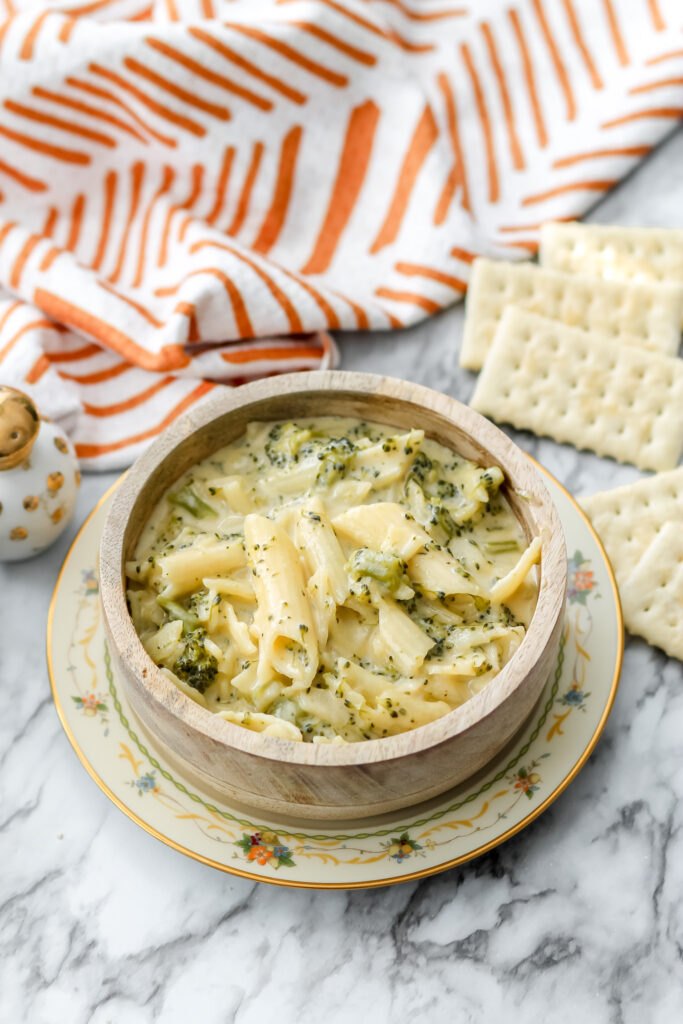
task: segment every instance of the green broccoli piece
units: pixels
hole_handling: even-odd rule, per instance
[[[484,548],[487,554],[495,555],[498,554],[512,552],[518,552],[520,549],[518,541],[514,540],[508,540],[504,541],[494,541],[485,543]]]
[[[328,486],[344,476],[347,470],[349,462],[356,452],[356,447],[350,439],[346,438],[330,439],[330,442],[317,454],[321,464],[316,479],[318,483]]]
[[[445,535],[447,543],[458,532],[458,528],[448,510],[443,505],[427,502],[430,515],[430,520],[431,524],[440,528]]]
[[[283,424],[276,424],[269,433],[269,439],[265,445],[265,451],[270,463],[282,469],[289,461],[298,461],[298,453],[302,444],[311,438],[311,431],[298,427],[293,421]]]
[[[198,626],[198,618],[193,612],[185,608],[180,603],[160,595],[157,598],[157,602],[169,615],[171,619],[178,619],[183,622],[184,630],[188,632],[194,629]]]
[[[485,505],[495,496],[505,477],[499,467],[481,468],[469,484],[456,483],[446,479],[443,465],[437,460],[431,459],[419,451],[412,463],[406,479],[406,486],[412,479],[422,491],[430,514],[430,524],[439,528],[448,543],[453,536],[460,533],[460,524],[467,522]],[[444,502],[450,502],[447,508]]]
[[[422,489],[425,495],[434,498],[438,498],[442,500],[455,497],[459,491],[456,484],[444,478],[444,466],[437,460],[432,460],[422,452],[418,452],[411,466],[407,476],[407,480],[414,479]]]
[[[206,634],[204,629],[198,628],[188,634],[184,639],[184,649],[173,666],[173,671],[175,675],[202,694],[214,680],[218,670],[218,663],[216,658],[206,650],[205,643]]]
[[[266,713],[282,719],[296,725],[299,712],[297,705],[293,701],[283,697],[279,697],[266,708]]]
[[[210,516],[215,517],[217,512],[209,505],[200,498],[192,488],[190,484],[186,484],[182,489],[175,493],[167,495],[170,503],[184,509],[196,518],[201,519],[206,518]]]
[[[410,586],[410,581],[406,572],[406,564],[398,555],[388,552],[378,552],[365,548],[360,548],[353,553],[347,567],[351,575],[360,583],[369,578],[377,583],[390,594],[394,594],[403,586]]]

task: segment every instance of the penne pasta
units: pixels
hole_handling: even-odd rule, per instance
[[[257,600],[257,610],[251,632],[257,637],[261,654],[259,661],[259,678],[263,681],[273,671],[282,674],[293,682],[306,686],[312,681],[318,666],[318,647],[314,622],[306,592],[302,567],[293,543],[283,529],[264,516],[251,514],[245,518],[245,538],[248,560],[252,569],[254,590]]]
[[[387,737],[425,725],[455,709],[490,683],[522,643],[539,589],[532,568],[542,554],[540,538],[529,544],[499,489],[502,478],[499,468],[476,466],[414,430],[398,432],[384,426],[331,417],[297,423],[251,423],[244,434],[177,480],[152,512],[126,570],[130,612],[147,653],[181,692],[228,722],[278,740],[335,744]]]
[[[358,545],[377,551],[392,551],[407,560],[411,558],[422,548],[430,543],[431,538],[406,509],[399,504],[391,502],[378,502],[373,504],[357,506],[336,517],[333,521],[334,531]]]
[[[536,537],[522,555],[517,564],[511,571],[494,585],[490,593],[490,599],[497,603],[502,603],[511,597],[524,581],[531,568],[540,561],[542,543],[541,538]]]
[[[303,506],[299,513],[296,526],[296,540],[305,566],[311,577],[320,570],[329,584],[329,591],[337,605],[343,604],[349,592],[349,581],[345,567],[346,559],[338,539],[326,512],[325,506],[320,498],[314,498]]]
[[[212,480],[209,485],[209,491],[213,493],[220,492],[225,499],[229,508],[242,515],[246,514],[254,510],[254,495],[248,491],[244,476],[235,475]]]
[[[227,595],[249,603],[255,602],[256,598],[252,583],[249,579],[238,579],[234,577],[204,577],[202,581],[203,586],[216,594]]]
[[[234,540],[227,543],[212,541],[206,542],[202,537],[197,543],[182,550],[175,550],[157,560],[162,588],[161,593],[166,599],[174,599],[197,588],[205,576],[210,575],[231,573],[247,564],[244,546],[240,540]]]
[[[379,599],[379,630],[376,648],[380,657],[406,675],[414,675],[421,666],[428,652],[434,645],[433,641],[407,614],[394,600]]]
[[[468,571],[464,569],[444,549],[421,549],[408,563],[408,574],[410,579],[422,589],[434,594],[457,595],[462,594],[476,596],[482,595],[482,591]]]

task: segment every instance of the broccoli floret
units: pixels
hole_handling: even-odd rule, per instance
[[[459,491],[456,484],[444,478],[445,469],[439,460],[432,460],[422,452],[418,452],[408,472],[407,480],[414,479],[422,489],[426,496],[443,500],[455,497]]]
[[[174,674],[202,694],[213,681],[218,671],[218,663],[216,658],[206,650],[205,644],[206,634],[204,629],[198,628],[183,637],[184,649],[173,666]]]
[[[194,612],[185,608],[180,603],[160,595],[157,598],[157,602],[168,614],[171,620],[178,619],[183,622],[184,630],[188,632],[196,628],[198,624],[198,619]]]
[[[330,484],[344,475],[350,459],[356,451],[356,446],[347,438],[324,440],[316,435],[312,430],[302,428],[291,422],[283,424],[277,424],[271,429],[265,449],[269,462],[279,468],[284,468],[290,463],[296,463],[302,458],[317,456],[320,466],[317,476],[317,482],[325,485]]]
[[[447,509],[442,505],[428,502],[428,506],[431,516],[430,522],[441,529],[445,535],[447,543],[458,532],[458,528]]]
[[[216,515],[215,510],[200,498],[192,488],[190,484],[186,484],[182,489],[175,493],[167,495],[170,503],[184,509],[196,518],[201,519]]]
[[[317,476],[317,482],[326,486],[331,484],[345,475],[350,460],[356,452],[356,447],[349,438],[339,438],[330,440],[318,454],[318,458],[321,464]]]
[[[419,452],[412,463],[406,479],[406,486],[411,480],[421,489],[430,514],[431,524],[439,528],[448,543],[455,534],[459,534],[461,525],[469,520],[495,496],[505,477],[499,467],[480,468],[458,484],[445,478],[444,466],[438,461],[428,458],[423,452]],[[443,538],[439,538],[440,543],[444,542]]]
[[[296,725],[299,712],[297,705],[292,701],[281,696],[271,703],[266,709],[266,713],[282,719]]]
[[[348,564],[348,570],[353,578],[360,583],[368,578],[376,582],[385,590],[391,594],[395,594],[403,586],[410,586],[410,581],[406,572],[406,564],[398,555],[388,552],[378,552],[365,548],[360,548],[354,552]]]
[[[298,461],[298,453],[302,444],[310,439],[312,431],[298,427],[293,421],[283,424],[276,424],[269,433],[269,439],[265,445],[265,451],[270,463],[282,469],[289,461]]]
[[[484,544],[484,548],[487,554],[493,555],[511,552],[519,552],[520,549],[518,541],[513,539],[502,541],[492,541]]]

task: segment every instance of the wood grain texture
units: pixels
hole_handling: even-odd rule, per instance
[[[537,470],[511,440],[487,420],[455,400],[424,387],[377,375],[341,372],[311,372],[263,380],[218,395],[180,419],[142,455],[119,488],[104,527],[100,555],[100,582],[106,631],[117,673],[135,712],[145,726],[202,785],[248,806],[305,819],[361,818],[405,807],[440,794],[478,771],[503,748],[530,713],[554,665],[561,633],[567,576],[566,552],[560,519]],[[538,603],[522,646],[494,680],[464,705],[432,723],[401,735],[343,746],[315,745],[266,737],[219,718],[186,697],[156,667],[143,648],[126,608],[124,562],[130,558],[149,513],[168,486],[191,466],[241,435],[250,419],[277,420],[323,415],[350,416],[403,428],[420,427],[428,436],[479,464],[498,464],[506,474],[505,493],[528,538],[541,535],[543,542]]]

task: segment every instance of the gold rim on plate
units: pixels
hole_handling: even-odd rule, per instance
[[[67,721],[56,686],[52,657],[52,630],[56,600],[62,578],[73,551],[85,529],[97,512],[121,483],[126,474],[122,474],[98,501],[79,529],[68,550],[56,581],[48,612],[46,641],[48,671],[53,700],[62,726],[73,749],[90,776],[109,799],[129,818],[151,835],[173,849],[199,862],[229,874],[268,884],[296,888],[319,889],[358,889],[382,887],[419,879],[451,869],[483,855],[514,836],[542,814],[567,788],[581,770],[593,751],[603,731],[612,708],[618,687],[622,667],[624,646],[624,625],[618,589],[611,564],[600,539],[587,516],[566,488],[534,458],[527,454],[527,458],[559,489],[578,513],[591,534],[604,561],[613,595],[618,631],[615,669],[604,709],[591,738],[578,759],[559,785],[536,807],[519,822],[503,833],[476,849],[445,862],[406,875],[356,882],[310,882],[263,876],[213,860],[170,839],[139,816],[116,796],[94,769],[80,747]]]

